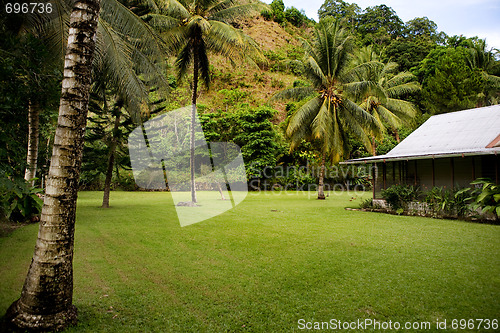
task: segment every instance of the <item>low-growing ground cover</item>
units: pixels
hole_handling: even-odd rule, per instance
[[[485,318],[498,319],[500,314],[500,226],[353,211],[346,211],[344,207],[355,207],[371,194],[334,192],[324,201],[317,201],[314,193],[292,192],[250,193],[243,203],[228,212],[200,223],[180,228],[169,193],[149,192],[112,192],[110,209],[99,208],[102,193],[82,191],[79,195],[75,241],[75,277],[74,304],[79,308],[79,324],[68,332],[222,332],[226,331],[277,332],[298,331],[300,318],[307,322],[338,320],[353,321],[364,318],[396,322],[432,322],[447,320],[449,331],[453,319]],[[37,225],[27,225],[0,239],[0,315],[19,295],[36,241]]]

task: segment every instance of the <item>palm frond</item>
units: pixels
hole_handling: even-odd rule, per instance
[[[188,38],[188,30],[183,27],[178,26],[170,29],[166,31],[162,34],[162,39],[167,47],[167,54],[172,54],[172,53],[177,55],[179,51],[183,48]]]
[[[310,133],[311,125],[319,110],[322,104],[323,100],[319,97],[312,98],[301,107],[291,116],[287,127],[286,134],[288,137],[292,139],[292,145],[291,150],[293,150],[302,140],[307,138]]]
[[[262,62],[266,61],[257,44],[250,38],[242,32],[229,25],[219,21],[211,20],[210,23],[211,27],[205,38],[206,42],[207,50],[223,56],[233,61],[237,58],[243,59],[247,57],[256,61]]]
[[[483,77],[486,82],[493,87],[500,87],[500,77],[498,76],[493,75],[489,74],[488,73],[483,71]]]
[[[341,110],[340,111],[341,107],[334,107],[332,111],[332,121],[333,125],[331,134],[324,143],[323,148],[323,152],[330,156],[332,163],[336,163],[340,161],[343,157],[345,153],[344,137],[342,133],[344,127],[341,120],[342,115],[340,114]]]
[[[166,46],[163,40],[154,29],[120,2],[116,0],[108,0],[102,2],[102,10],[100,16],[100,20],[103,19],[107,21],[111,27],[119,27],[120,33],[124,35],[134,47],[149,53],[153,57],[162,58],[166,52]]]
[[[344,99],[342,105],[345,112],[344,115],[349,113],[350,118],[354,119],[367,131],[372,133],[377,136],[380,136],[382,132],[379,121],[374,117],[360,107],[360,106],[348,99]]]
[[[385,65],[380,73],[380,77],[387,77],[391,75],[396,71],[399,66],[397,63],[393,62],[390,62],[386,64]]]
[[[377,61],[372,61],[368,62],[362,63],[346,70],[340,78],[342,82],[352,82],[358,80],[365,80],[378,81],[377,74],[383,70],[384,64]]]
[[[375,96],[381,100],[385,100],[388,97],[383,89],[380,88],[375,82],[371,81],[355,81],[343,85],[343,87],[348,97],[349,97],[355,100],[359,100],[366,96],[370,95]]]
[[[384,104],[384,107],[401,119],[407,121],[412,119],[416,116],[418,111],[414,104],[410,102],[398,99],[389,98]]]
[[[331,137],[333,133],[333,125],[334,117],[330,114],[335,110],[331,110],[334,106],[330,102],[329,98],[324,98],[321,106],[319,111],[313,121],[311,125],[312,136],[316,139],[322,140],[325,144],[329,141],[325,138]]]
[[[323,72],[323,70],[316,60],[313,57],[309,56],[306,60],[305,58],[304,64],[306,75],[313,83],[317,88],[328,85],[328,79],[327,75]]]
[[[399,73],[391,78],[387,80],[385,85],[388,89],[389,88],[406,83],[410,82],[411,81],[416,81],[417,79],[412,73],[404,71]]]
[[[402,120],[392,112],[383,105],[378,105],[376,108],[376,112],[379,116],[382,119],[392,128],[394,129],[399,128],[402,124]]]
[[[193,56],[193,49],[192,44],[188,42],[184,46],[181,50],[178,55],[175,63],[175,67],[177,68],[177,79],[180,81],[185,77]]]
[[[198,61],[199,65],[200,75],[206,87],[209,88],[210,86],[210,67],[209,60],[207,54],[207,50],[205,44],[203,40],[201,40],[198,45]]]
[[[143,3],[153,9],[155,13],[177,18],[183,19],[187,19],[191,16],[188,10],[187,3],[183,1],[173,0],[147,0]]]
[[[359,140],[360,140],[365,147],[368,151],[372,151],[372,143],[369,134],[372,132],[368,129],[353,116],[353,114],[346,109],[344,109],[341,117],[345,127],[349,128],[351,133]],[[381,135],[377,131],[373,131],[375,133]]]
[[[71,4],[63,0],[57,0],[52,2],[54,8],[54,12],[58,14],[54,18],[48,21],[43,27],[43,31],[44,39],[47,40],[47,44],[56,59],[64,59],[65,51],[67,44],[67,40],[69,28],[69,21],[71,9]]]
[[[271,101],[282,99],[291,99],[297,101],[299,101],[303,99],[312,95],[315,91],[316,90],[312,87],[297,87],[293,88],[287,89],[278,92],[271,97]]]
[[[98,47],[99,53],[104,52],[103,59],[95,59],[100,64],[94,68],[99,70],[101,75],[103,74],[109,78],[117,88],[122,98],[126,100],[127,104],[136,106],[136,111],[142,100],[148,98],[148,91],[134,70],[134,66],[132,59],[133,47],[105,21],[101,20],[98,26],[98,44],[103,45]]]
[[[143,20],[153,27],[159,32],[166,32],[180,25],[181,21],[177,18],[170,16],[154,13],[149,13],[141,17]]]
[[[386,92],[389,97],[394,98],[400,97],[405,95],[410,94],[417,92],[421,90],[421,85],[417,82],[409,82],[404,84],[403,84],[391,87],[392,88],[385,89]]]

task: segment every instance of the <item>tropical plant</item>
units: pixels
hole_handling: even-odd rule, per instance
[[[369,88],[372,83],[355,81],[365,64],[351,68],[351,53],[354,48],[353,38],[346,30],[341,27],[338,21],[328,20],[322,20],[315,30],[315,38],[312,44],[306,40],[302,40],[306,54],[304,61],[304,72],[313,85],[309,87],[295,87],[280,92],[272,98],[292,98],[297,100],[308,99],[290,118],[286,132],[291,141],[290,150],[294,150],[304,139],[308,141],[320,140],[321,144],[321,150],[322,158],[320,170],[318,192],[318,199],[325,199],[324,188],[325,165],[327,158],[334,163],[339,161],[347,155],[347,136],[348,132],[360,139],[367,149],[371,149],[371,144],[368,132],[378,136],[380,132],[379,124],[376,119],[353,101]]]
[[[97,30],[96,55],[93,62],[93,81],[98,81],[96,77],[115,85],[129,107],[128,111],[137,114],[141,101],[148,97],[148,91],[146,84],[139,78],[139,74],[148,80],[149,85],[154,84],[164,87],[168,87],[168,83],[164,78],[161,62],[164,55],[160,38],[150,27],[119,0],[107,0],[102,2],[102,8]],[[69,16],[71,11],[72,3],[66,0],[56,0],[53,5],[56,15],[52,15],[49,19],[37,18],[28,21],[28,31],[36,36],[41,42],[46,43],[48,48],[51,52],[51,61],[44,61],[43,65],[47,68],[47,63],[54,67],[61,66],[68,32]],[[28,104],[28,110],[29,128],[27,166],[25,176],[27,180],[35,177],[37,165],[38,143],[38,127],[41,108],[37,98],[31,98]]]
[[[432,211],[434,215],[464,217],[468,216],[471,210],[469,203],[471,199],[469,193],[469,188],[462,189],[458,188],[451,189],[447,189],[443,187],[433,187],[426,195],[424,200]]]
[[[29,220],[40,214],[43,203],[42,199],[39,198],[38,194],[44,190],[31,186],[30,183],[19,177],[13,177],[3,170],[0,170],[0,219],[3,218],[15,221],[20,221]]]
[[[62,329],[77,321],[77,309],[72,303],[73,287],[73,270],[72,266],[77,192],[89,95],[91,84],[92,58],[94,54],[96,33],[100,6],[99,0],[85,0],[76,2],[70,18],[70,29],[66,51],[59,115],[41,219],[35,251],[22,291],[21,297],[10,306],[5,317],[7,323],[22,330],[54,331]]]
[[[190,145],[191,199],[192,203],[197,203],[194,173],[194,158],[196,103],[198,95],[198,85],[200,77],[208,89],[211,80],[208,54],[213,53],[222,55],[233,63],[237,58],[244,59],[264,59],[256,43],[249,37],[227,23],[252,12],[252,11],[261,7],[251,3],[243,3],[237,0],[151,0],[152,12],[146,15],[144,19],[161,31],[165,40],[176,54],[175,66],[180,80],[187,76],[188,69],[191,64],[193,70],[192,93],[191,136]]]
[[[481,105],[489,105],[498,104],[500,100],[500,77],[492,74],[500,69],[500,62],[496,58],[496,54],[491,50],[487,50],[485,40],[479,39],[480,40],[474,41],[472,47],[468,49],[467,61],[469,66],[473,71],[476,67],[480,71],[485,85],[482,94],[479,99]]]
[[[495,215],[498,221],[500,217],[500,186],[488,178],[479,178],[471,183],[471,185],[476,186],[471,192],[472,196],[471,197],[473,201],[470,207],[475,210],[479,209],[484,213],[491,213]]]
[[[398,129],[405,123],[407,123],[416,116],[417,110],[413,103],[403,100],[402,98],[419,91],[421,88],[414,75],[408,72],[397,72],[398,65],[393,62],[382,64],[374,53],[371,47],[367,47],[357,54],[358,63],[369,62],[373,65],[363,72],[361,74],[360,80],[371,81],[375,83],[362,97],[361,107],[378,120],[380,128],[390,127],[392,131],[396,134],[396,141],[399,141]],[[375,149],[375,145],[374,143],[372,154],[376,156]]]
[[[393,211],[400,213],[404,212],[407,208],[408,204],[412,201],[417,200],[420,195],[420,188],[412,185],[393,185],[386,189],[381,192],[382,197],[387,203]]]
[[[419,77],[419,81],[422,82],[422,105],[429,113],[436,114],[461,110],[474,107],[480,98],[484,85],[484,80],[478,68],[471,69],[467,64],[467,58],[470,52],[465,48],[460,46],[456,48],[448,47],[440,47],[433,49],[413,72]]]
[[[107,96],[104,92],[103,96],[92,95],[88,110],[92,112],[93,116],[89,117],[85,140],[84,154],[86,158],[82,166],[82,172],[91,172],[97,175],[104,174],[104,187],[102,208],[109,208],[109,201],[113,171],[116,163],[115,160],[118,160],[118,165],[123,164],[119,162],[127,152],[123,152],[124,148],[124,139],[134,128],[134,123],[131,117],[124,108],[124,100],[118,96],[111,102],[106,101]],[[108,157],[104,161],[102,157],[104,155]]]

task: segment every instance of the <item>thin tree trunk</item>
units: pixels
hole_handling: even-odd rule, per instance
[[[375,156],[376,156],[376,141],[374,136],[372,136],[372,155]]]
[[[48,178],[45,198],[34,255],[19,299],[11,305],[6,314],[7,323],[23,330],[53,331],[60,330],[77,322],[77,309],[72,303],[73,289],[73,255],[75,215],[79,174],[81,164],[91,79],[91,69],[95,46],[95,37],[101,0],[76,1],[71,14],[69,34],[66,52],[58,121]]]
[[[223,193],[223,191],[220,183],[218,182],[217,181],[218,188],[221,198],[221,200],[225,201],[226,199]]]
[[[51,135],[48,136],[45,152],[45,163],[48,163],[49,161],[50,145]],[[46,185],[46,181],[47,173],[43,172],[40,178],[41,178],[41,188],[45,190]],[[43,170],[47,170],[45,169],[47,165],[47,164],[44,164],[43,166]]]
[[[398,129],[395,129],[394,132],[395,132],[395,136],[397,143],[400,143],[400,138]]]
[[[114,126],[112,134],[112,137],[110,145],[110,149],[108,158],[108,162],[105,180],[103,198],[102,208],[109,208],[109,204],[110,190],[114,164],[116,148],[117,146],[119,126],[120,126],[120,120],[121,102],[117,101],[118,106],[115,106],[116,109]]]
[[[193,52],[193,81],[192,104],[191,120],[190,151],[190,169],[191,191],[191,200],[193,203],[197,203],[196,191],[195,184],[195,141],[196,109],[197,91],[198,87],[199,65],[199,57],[197,47],[195,44]]]
[[[324,187],[324,181],[325,169],[326,157],[326,153],[323,153],[322,158],[320,170],[319,180],[318,193],[318,199],[321,200],[325,200]]]
[[[30,182],[33,187],[35,181],[31,180],[36,176],[38,153],[39,143],[39,120],[40,108],[38,102],[29,100],[28,117],[29,126],[28,135],[28,143],[27,164],[24,179]]]

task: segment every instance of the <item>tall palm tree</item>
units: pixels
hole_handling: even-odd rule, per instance
[[[143,81],[139,78],[139,73],[149,80],[149,85],[153,84],[163,87],[168,87],[168,82],[164,79],[163,70],[160,65],[165,54],[164,46],[160,38],[153,29],[136,15],[119,0],[104,0],[97,29],[96,55],[93,62],[93,72],[94,79],[99,76],[116,86],[119,92],[127,103],[131,113],[138,114],[139,106],[143,100],[148,98],[148,90]],[[57,0],[53,2],[55,15],[49,19],[31,15],[26,16],[25,22],[19,24],[19,33],[27,32],[33,34],[46,43],[51,50],[53,62],[56,63],[63,59],[65,44],[67,40],[69,19],[71,11],[71,1],[65,0]],[[25,176],[26,180],[35,178],[37,166],[40,106],[36,100],[30,101],[28,111],[29,127],[27,165]]]
[[[396,135],[396,139],[399,143],[399,137],[398,130],[402,124],[407,123],[416,116],[417,110],[414,104],[403,99],[405,97],[420,90],[421,88],[414,75],[408,72],[397,72],[398,64],[391,62],[385,64],[378,61],[371,61],[371,66],[365,70],[359,73],[359,79],[372,81],[375,84],[363,94],[360,106],[374,117],[376,118],[381,128],[390,127]],[[372,154],[375,155],[375,138],[372,136]]]
[[[73,282],[73,271],[72,267],[76,203],[79,175],[82,159],[83,143],[92,78],[98,73],[105,76],[108,81],[116,86],[120,95],[128,105],[137,105],[142,97],[147,95],[147,90],[139,78],[138,73],[149,79],[156,78],[159,71],[155,62],[155,56],[160,46],[153,30],[117,0],[107,0],[103,3],[102,18],[98,20],[101,5],[100,0],[80,0],[75,3],[68,21],[70,30],[68,34],[58,121],[38,236],[32,262],[19,300],[13,303],[9,309],[6,316],[8,322],[15,327],[32,330],[58,330],[76,322],[77,316],[76,309],[72,304]],[[61,29],[54,32],[54,46],[64,35],[64,15],[60,15],[58,20],[49,21],[50,24],[60,23]],[[140,38],[147,36],[154,38]]]
[[[22,291],[20,299],[11,305],[6,316],[8,322],[15,327],[23,329],[44,331],[61,329],[77,321],[77,311],[72,303],[73,285],[73,270],[72,266],[76,204],[79,173],[82,157],[83,142],[91,83],[91,73],[100,5],[100,0],[80,0],[75,3],[70,19],[70,29],[64,65],[64,76],[59,111],[59,115],[45,197],[35,251]]]
[[[191,199],[192,203],[196,203],[195,175],[194,158],[196,104],[198,93],[199,78],[209,87],[210,83],[209,53],[220,54],[233,63],[238,58],[265,61],[257,45],[251,38],[227,23],[246,15],[259,8],[257,4],[244,3],[240,0],[151,0],[153,12],[145,16],[146,21],[164,33],[163,37],[177,55],[175,63],[179,79],[185,78],[189,68],[192,64],[193,75],[191,105],[192,103],[190,145],[190,179]]]
[[[313,43],[303,40],[304,47],[306,54],[304,61],[305,73],[312,83],[311,87],[301,87],[284,90],[273,97],[276,98],[290,98],[301,99],[307,96],[308,100],[290,118],[286,133],[291,140],[291,150],[295,149],[303,140],[320,140],[322,157],[319,178],[318,199],[325,199],[324,188],[325,163],[327,158],[335,163],[344,158],[347,152],[347,134],[351,133],[362,141],[365,146],[371,147],[371,142],[367,133],[380,134],[379,125],[376,119],[354,102],[355,98],[359,96],[373,84],[368,81],[355,81],[359,73],[367,64],[351,68],[353,46],[353,40],[349,33],[336,21],[325,20],[320,22],[315,30],[315,37]]]

